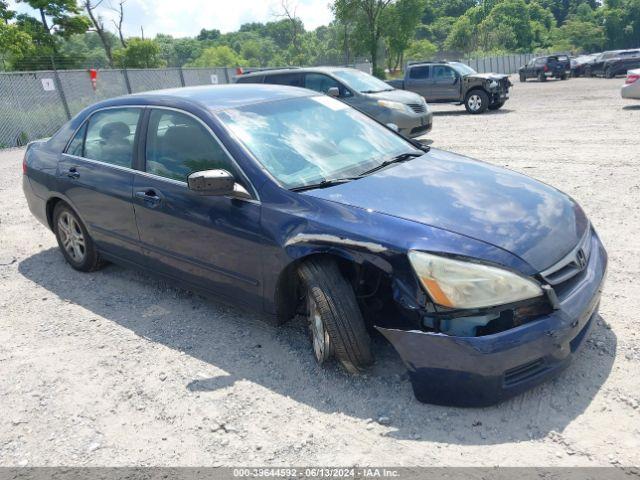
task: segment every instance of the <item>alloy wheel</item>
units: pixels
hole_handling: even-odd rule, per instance
[[[474,94],[469,97],[468,104],[470,109],[475,112],[475,111],[479,111],[482,106],[482,101],[481,97],[477,94]]]
[[[73,261],[80,264],[84,259],[86,254],[86,243],[84,235],[78,221],[69,213],[65,211],[59,216],[58,223],[58,229],[63,247]]]

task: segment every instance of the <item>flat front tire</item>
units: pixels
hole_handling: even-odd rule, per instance
[[[482,90],[476,89],[468,93],[465,99],[465,107],[468,113],[474,114],[478,114],[482,113],[486,111],[489,105],[489,98],[486,92]]]
[[[79,271],[88,272],[99,269],[102,265],[101,261],[94,243],[87,231],[82,221],[71,207],[64,203],[60,202],[55,206],[53,214],[53,224],[54,230],[58,244],[65,259],[73,268]]]
[[[318,363],[322,364],[334,357],[349,373],[360,373],[373,363],[370,338],[366,330],[365,324],[352,287],[343,276],[335,261],[325,258],[311,259],[304,262],[298,269],[303,288],[303,293],[314,355]]]

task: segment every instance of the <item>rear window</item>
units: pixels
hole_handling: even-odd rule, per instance
[[[264,79],[264,78],[263,74],[258,76],[241,76],[236,79],[236,83],[263,83]]]
[[[265,76],[264,83],[270,84],[283,85],[295,86],[299,87],[303,87],[303,75],[299,73],[287,73],[289,74],[269,75]]]
[[[429,78],[429,66],[421,66],[417,67],[412,67],[409,71],[409,78],[414,79],[425,79]]]

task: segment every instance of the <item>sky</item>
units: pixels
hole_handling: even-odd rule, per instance
[[[224,33],[237,30],[242,23],[274,21],[278,19],[278,14],[282,12],[281,0],[126,0],[124,30],[126,36],[139,36],[143,26],[145,38],[152,38],[158,33],[170,34],[175,37],[196,36],[202,28],[219,30]],[[289,5],[303,22],[307,30],[312,30],[319,26],[328,24],[333,18],[329,8],[330,0],[288,0]],[[117,18],[117,14],[108,8],[109,2],[113,8],[118,6],[118,0],[104,0],[99,11],[109,29],[115,32],[111,19]],[[13,0],[9,0],[10,8],[19,12],[34,13],[23,3],[18,4]]]

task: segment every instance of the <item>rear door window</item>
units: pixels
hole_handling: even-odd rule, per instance
[[[110,164],[131,168],[132,166],[135,136],[140,118],[141,108],[115,108],[100,111],[92,115],[88,124],[84,146],[84,157]]]
[[[174,180],[185,181],[191,172],[219,169],[223,169],[235,174],[233,163],[223,148],[207,129],[196,119],[183,113],[169,110],[153,109],[150,115],[146,144],[146,172]]]
[[[289,73],[287,74],[269,75],[265,76],[264,83],[270,84],[283,85],[295,86],[299,87],[303,87],[303,75],[299,73]]]
[[[420,80],[429,78],[429,74],[430,68],[429,66],[420,66],[416,67],[412,67],[409,72],[409,78],[412,79]]]
[[[84,156],[84,144],[85,134],[87,127],[86,121],[82,126],[76,133],[74,137],[67,147],[66,153],[70,155],[81,157]]]

